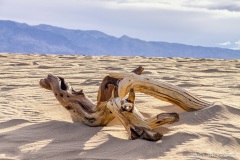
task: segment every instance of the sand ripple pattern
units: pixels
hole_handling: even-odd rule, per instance
[[[12,54],[2,53],[0,56],[0,159],[33,159],[37,160],[46,159],[54,160],[67,159],[190,159],[223,159],[236,160],[240,158],[240,60],[225,60],[203,59],[181,58],[156,58],[134,57],[88,56],[62,55]],[[105,127],[97,127],[91,128],[79,123],[72,123],[68,113],[58,103],[55,99],[52,93],[40,88],[38,84],[39,79],[43,78],[50,73],[64,77],[77,90],[83,89],[94,102],[96,99],[98,87],[103,77],[109,72],[123,72],[132,70],[139,66],[143,66],[145,69],[143,75],[147,75],[158,80],[167,82],[184,88],[204,99],[211,102],[216,102],[211,107],[195,112],[187,113],[177,107],[165,102],[162,102],[143,94],[138,93],[136,104],[141,112],[146,116],[150,116],[163,112],[176,112],[180,113],[180,121],[172,125],[164,126],[158,130],[164,134],[163,139],[157,142],[150,142],[141,140],[127,141],[127,135],[125,130],[116,119]]]

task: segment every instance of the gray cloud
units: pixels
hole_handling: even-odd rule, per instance
[[[210,10],[221,10],[234,11],[239,12],[240,10],[240,1],[238,0],[217,0],[219,1],[213,0],[200,0],[202,1],[196,0],[187,0],[181,4],[188,7],[203,8]]]
[[[221,5],[213,6],[209,6],[209,9],[224,10],[232,11],[236,11],[239,12],[240,10],[240,6],[232,5],[228,4],[230,5]]]

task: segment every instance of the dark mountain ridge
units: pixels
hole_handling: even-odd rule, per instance
[[[12,21],[0,20],[0,52],[23,53],[57,54],[73,54],[96,55],[132,56],[162,57],[183,57],[206,58],[222,58],[227,59],[236,58],[240,58],[240,50],[235,50],[219,48],[209,47],[194,46],[174,43],[145,41],[139,39],[131,38],[127,36],[123,36],[119,38],[112,36],[106,34],[98,31],[92,30],[82,31],[84,30],[73,30],[41,24],[42,25],[31,26],[27,24],[14,22]]]

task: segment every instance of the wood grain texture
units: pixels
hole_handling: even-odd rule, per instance
[[[132,88],[137,92],[142,92],[142,93],[150,95],[156,98],[176,105],[186,110],[187,111],[192,111],[202,109],[211,105],[213,104],[199,98],[193,94],[187,91],[182,88],[166,83],[154,80],[145,76],[131,74],[111,73],[108,75],[115,78],[122,78],[121,83],[120,81],[118,85],[119,87],[118,94],[120,98],[121,98],[125,97],[130,90],[130,88]]]

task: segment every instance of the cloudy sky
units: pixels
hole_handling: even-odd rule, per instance
[[[110,35],[118,37],[124,35],[148,41],[162,41],[180,43],[194,45],[231,48],[234,49],[240,49],[240,0],[42,0],[38,1],[30,0],[0,0],[0,20],[12,20],[27,23],[31,25],[46,24],[72,29],[91,30],[98,30]]]

